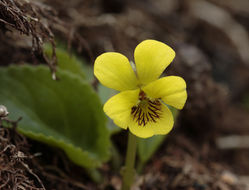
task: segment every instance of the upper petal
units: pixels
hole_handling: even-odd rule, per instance
[[[161,42],[154,40],[146,40],[142,42],[136,47],[134,54],[134,56],[136,67],[136,69],[139,81],[143,84],[147,84],[150,82],[155,80],[160,76],[167,66],[171,63],[175,56],[175,54],[174,50],[165,44]]]
[[[133,106],[137,104],[139,92],[138,88],[137,90],[132,90],[120,92],[120,93],[112,97],[105,103],[104,108],[104,112],[113,120],[116,125],[120,127],[125,129],[128,127],[130,120],[131,114],[131,110]]]
[[[94,68],[94,74],[101,83],[106,86],[113,89],[120,91],[136,89],[137,87],[138,82],[135,73],[132,68],[130,64],[128,59],[123,55],[119,53],[111,52],[107,52],[109,53],[100,54],[95,61]]]
[[[150,137],[154,135],[164,135],[170,132],[173,127],[174,121],[173,116],[171,112],[166,105],[162,105],[162,108],[160,118],[157,119],[156,122],[150,122],[148,123],[144,126],[138,125],[138,124],[135,119],[134,121],[131,117],[131,119],[129,124],[129,128],[132,133],[137,136],[142,138],[146,138]]]
[[[152,82],[144,87],[143,86],[143,91],[151,98],[161,98],[165,103],[174,107],[178,109],[182,109],[187,99],[186,84],[183,78],[176,76],[167,76],[169,77],[164,77]]]

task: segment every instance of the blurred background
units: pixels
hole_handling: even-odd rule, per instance
[[[153,158],[146,166],[144,171],[137,180],[136,189],[166,189],[207,190],[211,189],[224,190],[244,190],[249,189],[249,34],[249,0],[243,0],[86,0],[73,0],[67,1],[53,0],[27,1],[8,1],[1,0],[0,7],[0,65],[21,64],[28,62],[34,64],[47,63],[53,74],[55,70],[55,61],[46,60],[42,51],[42,42],[60,41],[67,45],[68,50],[74,52],[92,67],[96,57],[105,51],[116,51],[122,53],[132,60],[134,49],[138,43],[146,39],[153,39],[161,41],[172,47],[176,52],[176,57],[170,66],[166,69],[165,74],[182,76],[187,82],[188,99],[185,107],[180,113],[175,128],[163,143]],[[120,177],[106,164],[102,169],[106,176],[105,183],[100,187],[86,180],[83,175],[77,175],[76,181],[87,181],[86,189],[118,189],[120,185]],[[52,189],[59,189],[63,187],[67,189],[82,189],[67,182],[65,177],[64,182],[48,177],[47,182]],[[113,136],[113,140],[122,153],[126,147],[125,134],[119,133]],[[35,15],[40,20],[35,25],[26,23],[21,14]],[[9,14],[8,10],[23,10]],[[76,174],[80,173],[79,169],[73,167]]]

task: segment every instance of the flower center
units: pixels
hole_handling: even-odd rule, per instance
[[[146,123],[153,122],[155,123],[160,117],[161,115],[161,108],[162,104],[161,103],[158,99],[154,100],[153,101],[146,97],[146,94],[142,91],[140,91],[139,96],[139,101],[140,101],[137,105],[132,107],[131,112],[132,117],[133,115],[133,120],[137,122],[139,126],[144,126],[148,124]]]

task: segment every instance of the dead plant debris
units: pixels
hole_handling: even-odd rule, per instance
[[[27,190],[31,189],[38,190],[46,190],[42,182],[38,176],[29,168],[28,162],[33,158],[28,151],[29,145],[26,138],[22,135],[16,132],[16,128],[12,126],[17,124],[17,122],[12,122],[10,128],[4,128],[0,122],[0,189],[7,190],[12,190],[14,189],[19,190],[23,189]]]
[[[56,16],[55,11],[49,7],[35,1],[17,0],[0,0],[0,29],[5,33],[10,32],[16,34],[17,30],[21,35],[25,35],[30,37],[31,43],[31,47],[32,51],[39,55],[44,57],[48,64],[52,72],[53,76],[55,76],[56,68],[56,63],[55,46],[54,35],[52,31],[51,32],[51,27],[49,23],[56,21]],[[44,42],[46,41],[52,44],[53,50],[53,55],[51,60],[47,59],[43,53],[42,47]],[[9,43],[16,43],[9,39],[4,39],[3,37],[3,41],[9,41]]]

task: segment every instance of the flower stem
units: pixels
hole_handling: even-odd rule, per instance
[[[135,173],[136,173],[134,168],[136,153],[136,136],[129,132],[128,141],[127,150],[126,154],[125,167],[123,173],[123,177],[122,190],[130,190],[131,185],[133,184]]]

